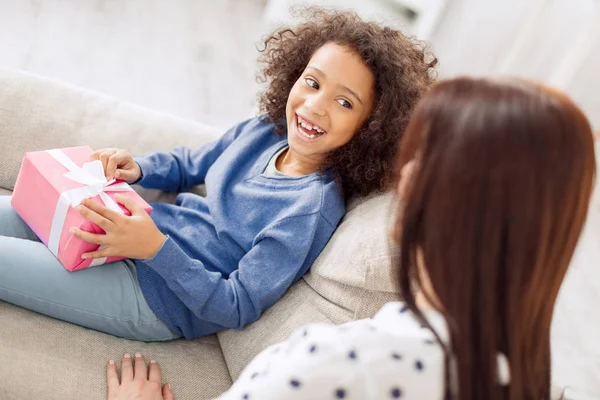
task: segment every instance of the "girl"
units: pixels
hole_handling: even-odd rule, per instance
[[[355,14],[314,10],[309,21],[292,30],[278,30],[265,41],[263,74],[269,86],[260,99],[263,116],[240,123],[214,143],[195,150],[184,148],[133,158],[123,149],[102,149],[94,155],[103,162],[107,177],[140,183],[143,187],[181,192],[175,205],[155,204],[152,217],[128,201],[121,199],[133,215],[127,218],[92,202],[83,202],[79,212],[105,230],[103,236],[72,229],[73,234],[87,241],[102,245],[102,250],[83,256],[97,259],[118,254],[128,260],[68,274],[10,207],[8,197],[0,200],[0,299],[60,319],[122,337],[146,341],[170,340],[182,336],[189,339],[230,328],[238,329],[254,321],[309,269],[344,215],[345,198],[388,188],[394,168],[395,144],[405,128],[413,105],[432,83],[431,73],[435,60],[428,62],[421,44],[408,39],[399,32],[360,20]],[[197,184],[206,184],[207,198],[185,192]]]
[[[247,368],[222,399],[441,399],[538,400],[550,398],[550,324],[557,295],[585,221],[595,175],[593,135],[586,117],[568,98],[552,89],[523,81],[462,78],[441,83],[419,103],[404,137],[399,162],[401,167],[399,214],[393,234],[400,247],[398,282],[405,303],[389,303],[372,319],[357,321],[338,327],[317,324],[300,329],[286,341],[262,352]],[[134,399],[128,394],[143,394],[142,399],[172,399],[172,393],[166,385],[161,395],[158,364],[150,363],[150,382],[142,356],[136,357],[134,367],[138,385],[130,384],[134,372],[131,358],[122,359],[122,369],[128,372],[119,386],[114,363],[108,364],[109,400]]]

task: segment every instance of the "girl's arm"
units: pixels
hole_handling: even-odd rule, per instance
[[[209,169],[217,159],[236,138],[247,129],[253,119],[249,119],[235,126],[228,131],[218,140],[194,150],[184,147],[176,148],[168,152],[154,152],[134,159],[141,168],[142,178],[137,183],[148,189],[158,189],[171,192],[182,192],[190,190],[194,186],[202,184]]]
[[[262,312],[280,299],[288,288],[306,272],[324,245],[334,228],[318,212],[313,214],[289,217],[279,221],[266,228],[255,240],[255,244],[240,260],[236,270],[227,277],[218,272],[208,271],[200,260],[191,258],[171,238],[167,239],[154,258],[142,261],[163,277],[169,287],[198,318],[205,322],[202,334],[209,334],[221,330],[231,328],[238,329],[258,319]]]

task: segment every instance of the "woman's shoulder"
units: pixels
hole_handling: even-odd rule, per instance
[[[400,302],[391,302],[384,305],[374,317],[350,322],[338,326],[323,324],[309,325],[298,330],[289,338],[291,342],[297,341],[316,340],[323,344],[350,343],[360,344],[369,347],[377,347],[382,343],[394,343],[394,347],[405,347],[412,350],[416,350],[421,347],[438,349],[443,352],[442,347],[437,341],[433,332],[420,323],[404,303]],[[442,315],[435,311],[426,311],[425,316],[442,340],[446,341],[447,333],[446,324]]]
[[[372,323],[378,326],[380,329],[405,336],[428,337],[434,334],[420,322],[405,303],[399,301],[397,302],[388,302],[382,307],[372,319]],[[432,310],[426,310],[422,312],[426,319],[443,341],[448,341],[448,335],[446,322],[443,316],[438,311]]]
[[[270,384],[281,381],[283,391],[291,378],[298,387],[292,387],[294,393],[304,391],[306,396],[297,398],[334,398],[339,393],[342,397],[368,399],[395,398],[414,399],[431,398],[442,398],[445,361],[443,349],[434,339],[433,333],[427,329],[422,329],[417,321],[404,311],[402,303],[389,303],[374,318],[356,321],[337,326],[322,324],[309,325],[294,332],[287,341],[274,346],[265,352],[271,353],[270,365],[286,366],[268,372],[273,375],[269,380]]]
[[[363,398],[394,398],[396,392],[406,399],[441,398],[445,365],[445,353],[432,331],[423,327],[402,302],[393,302],[385,305],[373,318],[356,321],[327,329],[317,327],[306,335],[306,340],[329,350],[329,361],[322,361],[343,370],[351,371],[357,381],[363,381],[358,386],[376,388],[377,396]],[[437,312],[431,312],[426,316],[437,332],[443,319]]]

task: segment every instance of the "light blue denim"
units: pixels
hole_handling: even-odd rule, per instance
[[[143,297],[137,278],[135,263],[131,259],[69,273],[11,207],[9,196],[0,196],[0,300],[5,301],[54,318],[123,338],[141,341],[166,341],[175,339],[179,336],[171,331],[152,311]]]

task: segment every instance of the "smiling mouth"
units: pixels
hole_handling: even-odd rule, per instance
[[[304,119],[297,114],[296,115],[296,120],[298,129],[302,136],[308,139],[315,139],[321,137],[328,132],[318,126]]]

